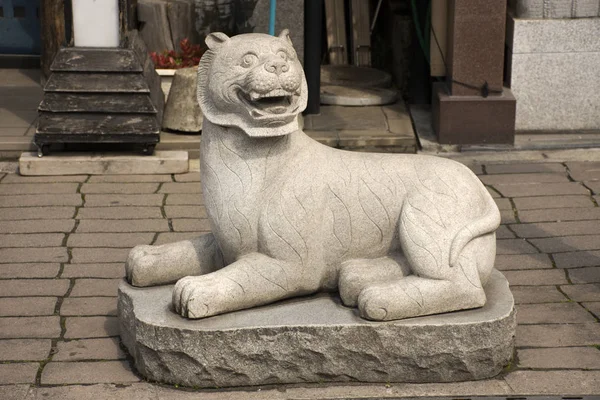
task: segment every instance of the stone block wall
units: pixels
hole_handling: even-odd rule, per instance
[[[600,18],[538,19],[524,19],[509,15],[507,22],[507,50],[508,82],[517,101],[516,131],[555,130],[591,130],[600,129],[600,80],[597,75],[600,68]]]
[[[532,19],[545,19],[568,18],[587,18],[600,16],[600,0],[510,0],[510,4],[517,18]]]

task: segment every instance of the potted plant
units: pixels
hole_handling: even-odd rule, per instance
[[[167,99],[173,77],[177,69],[193,67],[198,65],[202,56],[205,52],[205,48],[198,44],[194,44],[190,43],[189,39],[185,38],[179,42],[180,51],[176,52],[175,50],[165,51],[161,53],[151,52],[150,55],[155,65],[156,71],[161,78],[161,86]]]

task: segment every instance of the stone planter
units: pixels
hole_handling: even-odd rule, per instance
[[[198,67],[192,67],[175,70],[170,87],[173,89],[169,96],[165,106],[162,125],[163,128],[179,132],[198,133],[201,131],[203,118],[197,98],[196,94],[197,90],[197,83]]]

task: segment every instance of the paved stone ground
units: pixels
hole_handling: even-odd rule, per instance
[[[209,229],[201,198],[198,172],[178,175],[22,177],[13,173],[0,173],[0,399],[270,399],[375,398],[409,396],[527,395],[538,394],[600,394],[600,162],[549,162],[470,165],[490,190],[502,212],[503,224],[498,231],[497,267],[507,276],[518,304],[517,352],[514,364],[499,378],[484,381],[446,384],[313,385],[308,386],[251,388],[230,391],[204,390],[199,393],[145,382],[135,371],[119,343],[116,310],[117,285],[124,272],[123,263],[130,248],[136,244],[158,244],[190,237]]]

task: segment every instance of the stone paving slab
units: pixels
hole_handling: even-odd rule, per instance
[[[118,338],[101,338],[97,339],[84,339],[67,341],[58,343],[56,352],[52,361],[73,361],[96,360],[121,360],[126,358],[126,354],[120,348]]]
[[[571,268],[589,266],[600,265],[600,251],[578,251],[576,252],[569,252],[554,254],[553,257],[558,268]]]
[[[57,277],[60,271],[61,264],[57,263],[23,263],[21,264],[0,264],[0,279],[30,278],[52,278]]]
[[[120,263],[107,263],[73,264],[68,264],[64,265],[61,277],[66,278],[122,278],[125,274],[124,264],[119,262]]]
[[[102,362],[79,362],[75,363],[59,362],[51,362],[45,366],[41,379],[41,384],[74,384],[97,383],[122,383],[137,382],[141,379],[135,375],[126,361],[104,361]]]
[[[554,208],[568,208],[591,207],[596,207],[590,196],[582,195],[566,195],[564,196],[538,196],[514,198],[513,201],[516,207],[519,211],[524,210],[530,210]]]
[[[600,330],[597,323],[586,323],[582,324],[550,324],[528,325],[517,325],[516,341],[517,347],[552,347],[594,346],[600,342]]]
[[[160,206],[163,204],[165,195],[161,194],[86,194],[85,199],[85,206],[88,207],[125,206]]]
[[[561,291],[571,299],[578,302],[589,301],[600,301],[600,283],[593,284],[580,284],[566,285],[560,286]]]
[[[75,220],[71,219],[61,219],[57,220],[51,219],[44,220],[34,219],[29,220],[2,221],[0,224],[0,233],[8,233],[12,234],[21,233],[32,233],[71,232],[75,224]]]
[[[20,360],[31,361],[44,361],[49,355],[52,347],[52,343],[50,339],[8,339],[6,340],[0,340],[0,361],[16,361]]]

